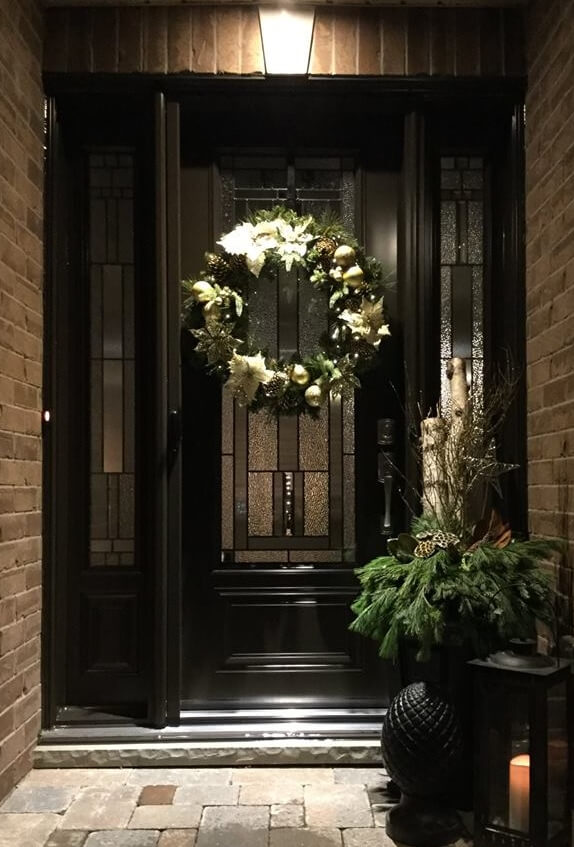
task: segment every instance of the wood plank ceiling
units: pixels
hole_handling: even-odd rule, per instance
[[[495,7],[519,7],[528,5],[529,0],[372,0],[368,3],[363,0],[305,0],[300,4],[317,6],[324,5],[384,7]],[[44,0],[44,6],[49,7],[85,7],[108,6],[118,7],[139,6],[160,6],[205,5],[207,0]],[[259,5],[257,0],[210,0],[209,5]],[[276,0],[259,0],[263,3],[276,3]]]

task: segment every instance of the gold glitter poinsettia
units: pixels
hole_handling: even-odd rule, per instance
[[[267,368],[265,359],[261,352],[253,356],[240,355],[235,350],[229,364],[230,374],[225,386],[230,389],[237,398],[239,402],[248,405],[253,402],[256,392],[261,384],[266,384],[275,376],[275,371]]]
[[[354,311],[347,309],[341,313],[340,319],[348,325],[353,335],[360,338],[375,347],[378,347],[380,341],[383,336],[390,335],[389,326],[385,324],[383,312],[383,299],[373,302],[363,297],[358,311]]]

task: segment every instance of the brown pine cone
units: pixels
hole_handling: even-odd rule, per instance
[[[321,264],[326,271],[331,265],[334,253],[337,247],[335,240],[329,237],[320,237],[315,245],[315,249],[319,257]]]
[[[215,281],[221,284],[225,281],[226,277],[230,274],[231,269],[227,261],[220,255],[212,253],[205,253],[206,268],[210,274],[214,277]]]

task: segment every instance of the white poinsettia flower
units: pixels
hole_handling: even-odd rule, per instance
[[[229,364],[230,376],[225,384],[241,402],[248,404],[252,402],[260,385],[268,383],[274,375],[274,371],[267,368],[264,356],[260,352],[253,356],[238,355],[235,350]]]
[[[246,222],[237,226],[231,231],[222,237],[217,243],[222,246],[225,251],[231,255],[246,255],[249,250],[252,246],[255,238],[254,227],[251,223]]]
[[[250,271],[258,278],[265,262],[266,251],[277,248],[277,227],[275,222],[261,222],[254,226],[248,221],[237,226],[229,233],[225,235],[217,242],[228,254],[245,256],[247,265]]]
[[[256,237],[265,236],[269,236],[277,238],[278,225],[279,221],[277,219],[272,221],[262,221],[255,225],[254,229],[254,233]]]
[[[352,311],[348,309],[342,312],[339,318],[348,325],[354,335],[361,338],[375,347],[379,346],[381,338],[391,334],[388,325],[384,323],[383,306],[383,299],[373,302],[363,297],[359,311]]]
[[[309,241],[313,239],[313,236],[305,231],[310,221],[306,220],[304,223],[293,226],[284,221],[278,220],[278,231],[282,240],[277,246],[277,251],[284,263],[287,271],[290,271],[294,262],[299,263],[307,251],[307,245]]]

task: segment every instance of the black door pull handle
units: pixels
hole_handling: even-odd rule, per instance
[[[181,417],[181,411],[178,409],[171,409],[168,414],[167,443],[167,451],[169,456],[173,458],[178,454],[182,436]]]

